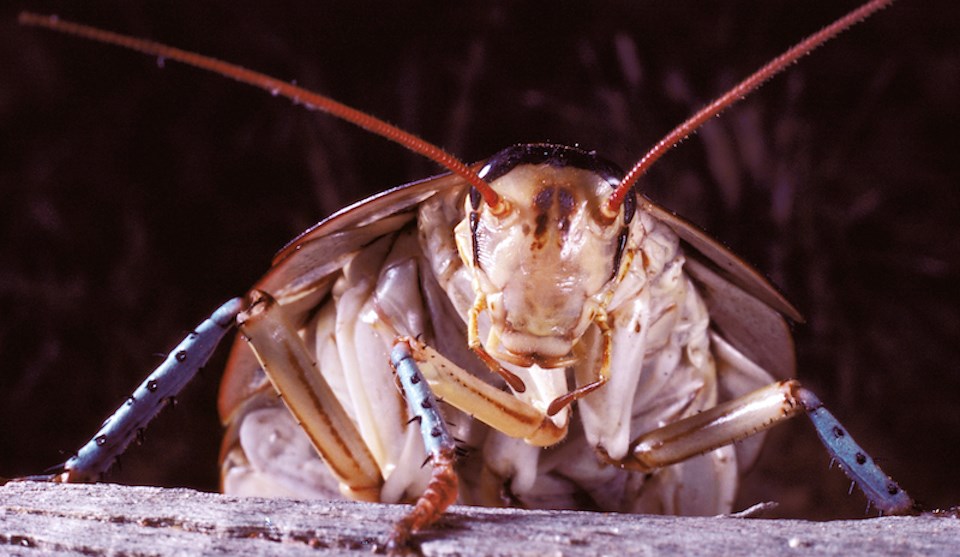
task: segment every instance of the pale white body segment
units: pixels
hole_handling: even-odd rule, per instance
[[[504,434],[447,404],[442,408],[455,436],[469,452],[459,465],[461,503],[679,514],[716,514],[730,511],[736,493],[739,469],[753,460],[758,443],[723,447],[648,474],[622,469],[606,461],[624,459],[634,438],[772,382],[773,378],[727,343],[719,357],[711,339],[710,313],[693,280],[685,271],[686,258],[676,232],[655,215],[641,209],[632,221],[619,277],[611,291],[602,293],[612,335],[609,382],[550,418],[564,440],[544,448]],[[388,219],[354,217],[349,229],[337,224],[308,233],[288,259],[278,258],[279,269],[335,243],[335,236],[370,229],[373,241],[345,251],[340,264],[294,284],[286,280],[297,271],[271,273],[257,288],[270,288],[317,363],[317,368],[350,414],[385,479],[377,499],[386,502],[412,501],[422,493],[431,473],[422,466],[424,448],[415,425],[408,424],[403,400],[396,386],[388,355],[397,337],[417,338],[481,380],[507,389],[467,347],[468,314],[475,297],[475,280],[464,250],[466,187],[428,192],[414,212],[395,211]],[[224,444],[223,487],[228,493],[330,497],[338,493],[338,481],[330,475],[251,357],[245,356],[246,345],[238,342],[223,396],[228,399],[232,389],[244,393],[244,400],[221,405],[230,430]],[[527,389],[512,395],[545,413],[549,402],[592,380],[603,350],[599,326],[588,322],[572,348],[573,364],[548,370],[537,365],[523,366],[501,359],[499,363],[521,378]],[[489,311],[479,315],[480,338],[492,339]],[[538,287],[535,278],[518,274],[510,279]],[[586,260],[592,268],[611,267],[609,262]]]

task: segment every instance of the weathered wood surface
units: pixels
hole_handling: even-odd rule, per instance
[[[52,552],[69,555],[301,555],[367,553],[373,552],[393,521],[400,517],[406,507],[338,501],[304,501],[284,499],[239,498],[190,490],[110,485],[61,485],[37,483],[12,483],[0,488],[0,554],[31,556]],[[960,555],[960,519],[931,517],[893,517],[820,523],[804,521],[725,518],[689,518],[456,507],[437,528],[420,537],[423,555],[820,555]]]

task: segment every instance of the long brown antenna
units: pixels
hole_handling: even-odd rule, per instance
[[[671,131],[643,156],[624,177],[620,184],[607,200],[605,208],[608,215],[616,215],[627,194],[633,186],[663,154],[687,137],[707,121],[750,93],[791,64],[848,28],[870,16],[875,12],[891,4],[895,0],[871,0],[817,32],[811,35],[770,62],[702,109]]]
[[[432,160],[463,178],[480,192],[484,200],[495,214],[500,208],[500,198],[495,191],[462,161],[435,145],[371,115],[338,102],[330,98],[269,76],[237,65],[147,40],[128,36],[84,25],[62,20],[56,16],[46,16],[28,12],[20,12],[18,20],[23,25],[41,27],[95,41],[119,46],[160,58],[172,60],[194,67],[210,71],[287,98],[310,109],[325,112],[383,137]]]

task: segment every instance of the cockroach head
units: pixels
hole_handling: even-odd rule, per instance
[[[506,203],[510,210],[496,215],[473,193],[466,201],[466,219],[456,229],[461,258],[474,274],[476,292],[485,298],[492,325],[485,348],[496,356],[521,365],[562,366],[570,362],[572,348],[603,309],[609,293],[619,280],[621,260],[635,206],[632,194],[612,219],[602,207],[624,174],[618,167],[589,151],[555,144],[529,144],[510,147],[493,156],[480,174]]]

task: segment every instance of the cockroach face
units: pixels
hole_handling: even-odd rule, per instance
[[[469,237],[458,233],[458,245],[462,259],[473,271],[475,289],[485,297],[491,321],[491,330],[484,347],[494,356],[523,366],[560,367],[571,363],[573,347],[602,309],[617,280],[619,263],[626,240],[626,228],[622,214],[612,219],[602,214],[601,207],[618,182],[619,172],[590,153],[568,147],[536,145],[511,148],[495,156],[482,174],[510,208],[503,214],[497,215],[474,195],[466,202],[469,228]]]

